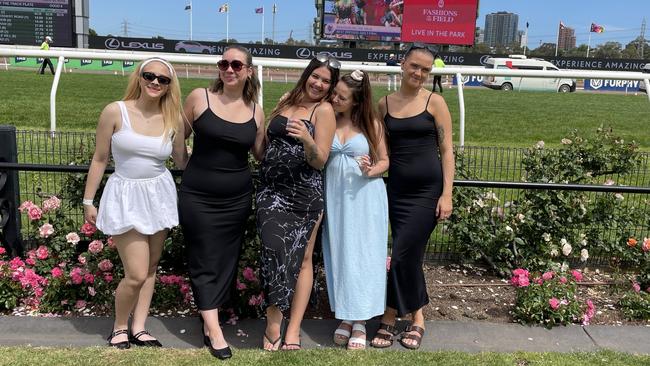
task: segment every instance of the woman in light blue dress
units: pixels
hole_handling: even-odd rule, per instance
[[[362,349],[366,347],[365,321],[384,312],[385,305],[388,222],[388,210],[386,190],[381,176],[389,167],[387,150],[382,126],[375,118],[368,74],[358,69],[350,74],[343,76],[335,87],[331,100],[332,105],[337,114],[335,135],[325,172],[325,223],[323,233],[323,250],[330,306],[336,318],[343,320],[334,333],[334,342],[349,349]]]

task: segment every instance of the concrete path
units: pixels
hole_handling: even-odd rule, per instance
[[[650,337],[650,326],[571,326],[549,329],[510,324],[481,322],[431,321],[427,323],[427,331],[421,348],[428,351],[449,350],[472,352],[512,352],[517,351],[540,352],[588,352],[606,349],[635,354],[650,354],[647,341]],[[33,346],[74,347],[85,347],[103,345],[112,325],[112,318],[93,317],[52,318],[4,316],[0,318],[0,346],[29,345]],[[196,348],[202,346],[201,327],[197,318],[152,318],[148,322],[149,331],[167,347],[180,348]],[[227,341],[237,348],[260,348],[264,326],[264,320],[244,320],[233,326],[223,326]],[[332,333],[338,324],[337,320],[304,320],[302,338],[303,347],[310,349],[335,346],[332,341]],[[368,322],[368,331],[371,336],[378,328],[378,320]],[[391,349],[404,350],[396,341]],[[403,327],[407,323],[398,323]]]

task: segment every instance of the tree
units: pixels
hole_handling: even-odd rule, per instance
[[[152,39],[162,40],[166,39],[165,38],[159,35],[152,37]]]
[[[564,56],[571,57],[586,57],[587,48],[587,44],[583,44],[578,47],[565,51]]]
[[[605,44],[599,45],[595,48],[591,54],[596,58],[621,58],[621,54],[622,48],[621,44],[618,42],[610,42],[603,43]]]
[[[89,28],[89,36],[97,36],[97,35],[96,31],[92,28]]]
[[[231,38],[227,40],[227,39],[224,38],[219,40],[216,42],[223,43],[240,43],[236,40],[237,39]]]
[[[556,44],[554,43],[544,43],[539,47],[535,49],[531,50],[530,54],[531,56],[546,57],[551,57],[555,55]]]

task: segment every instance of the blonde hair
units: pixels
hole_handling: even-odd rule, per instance
[[[139,99],[141,95],[140,80],[141,74],[145,65],[155,61],[159,62],[171,70],[171,82],[167,87],[167,92],[160,97],[159,104],[163,117],[164,127],[163,135],[170,135],[172,140],[180,134],[182,139],[184,136],[180,132],[182,128],[183,114],[181,102],[181,92],[179,82],[176,73],[168,62],[160,58],[155,57],[144,60],[137,65],[134,72],[130,75],[128,83],[123,99],[124,101],[131,100],[135,100]]]

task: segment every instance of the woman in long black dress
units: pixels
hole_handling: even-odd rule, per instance
[[[410,314],[412,322],[402,334],[400,341],[404,347],[415,349],[419,347],[425,329],[422,308],[429,302],[422,265],[427,242],[438,221],[448,218],[452,210],[452,190],[454,174],[454,162],[451,125],[451,117],[444,99],[423,88],[433,64],[434,54],[427,47],[414,45],[407,52],[401,67],[403,74],[400,90],[380,100],[379,109],[385,123],[388,135],[390,164],[387,188],[389,207],[389,216],[393,241],[387,288],[387,307],[381,322],[380,329],[370,345],[381,348],[390,346],[393,341],[395,317]]]
[[[272,113],[267,131],[268,146],[261,164],[260,183],[256,197],[258,230],[262,243],[262,264],[261,273],[267,319],[267,325],[262,346],[267,350],[278,350],[280,346],[283,312],[290,309],[290,319],[284,339],[284,349],[300,349],[300,325],[309,300],[313,281],[312,254],[317,230],[322,218],[323,208],[323,184],[321,171],[327,161],[336,126],[335,115],[331,105],[324,100],[330,95],[338,79],[340,62],[324,54],[319,54],[307,66],[293,90],[283,97]]]
[[[179,196],[180,221],[183,229],[188,256],[190,277],[195,301],[204,322],[204,343],[215,357],[228,358],[232,353],[223,336],[218,319],[218,308],[228,301],[236,276],[237,266],[245,228],[245,223],[251,212],[253,187],[248,161],[249,149],[258,160],[262,157],[264,142],[264,116],[262,108],[256,104],[259,88],[259,82],[252,67],[252,56],[244,47],[230,46],[224,52],[222,58],[218,63],[219,75],[210,89],[196,89],[188,96],[184,107],[186,116],[194,132],[194,145],[193,152],[183,175]]]

